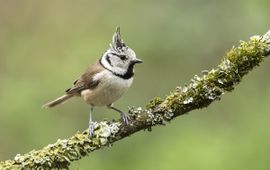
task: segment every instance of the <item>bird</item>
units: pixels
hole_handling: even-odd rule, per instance
[[[90,65],[86,71],[76,80],[74,82],[72,86],[65,91],[65,94],[43,105],[44,108],[51,108],[63,103],[67,100],[76,97],[82,97],[85,102],[90,105],[89,124],[89,135],[92,139],[94,132],[95,124],[92,119],[92,114],[94,107],[98,107],[107,106],[108,109],[111,109],[119,113],[124,124],[129,125],[129,118],[127,114],[119,109],[113,106],[113,103],[119,99],[129,89],[132,84],[134,76],[134,66],[139,63],[143,61],[137,58],[135,52],[131,48],[126,45],[121,37],[120,31],[120,27],[117,27],[109,47],[103,54],[94,64]]]

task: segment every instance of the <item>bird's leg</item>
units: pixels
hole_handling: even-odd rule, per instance
[[[92,117],[93,107],[92,105],[90,111],[89,125],[89,137],[92,138],[93,136],[95,125],[96,124],[92,121]]]
[[[113,104],[111,104],[107,106],[109,109],[112,109],[118,112],[119,113],[120,113],[122,121],[123,121],[127,126],[129,122],[129,118],[128,115],[124,112],[114,107],[113,108]]]

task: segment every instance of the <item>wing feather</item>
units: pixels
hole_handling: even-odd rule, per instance
[[[80,94],[81,91],[87,89],[93,89],[97,87],[100,82],[99,80],[94,80],[93,77],[98,73],[104,70],[104,69],[97,61],[95,64],[89,67],[86,71],[79,79],[75,80],[72,87],[66,90],[66,93],[69,94]]]

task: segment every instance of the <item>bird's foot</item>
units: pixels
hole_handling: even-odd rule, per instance
[[[89,123],[89,138],[92,139],[94,134],[95,124],[96,123],[92,121],[90,122]]]
[[[130,118],[129,117],[125,112],[120,112],[122,121],[126,124],[124,125],[128,125],[129,123]]]

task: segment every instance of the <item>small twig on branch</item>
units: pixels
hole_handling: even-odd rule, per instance
[[[94,151],[110,145],[115,142],[143,129],[151,130],[152,126],[164,124],[169,121],[192,110],[206,107],[214,101],[219,99],[223,93],[232,91],[237,84],[241,81],[242,77],[262,62],[264,58],[270,54],[270,30],[264,36],[252,36],[248,42],[241,41],[239,46],[230,50],[224,57],[221,62],[216,68],[206,72],[205,71],[201,77],[195,75],[190,84],[183,87],[178,87],[169,95],[164,99],[157,97],[150,101],[145,108],[130,108],[129,111],[131,119],[129,125],[125,125],[120,121],[111,122],[103,121],[96,124],[93,139],[88,139],[88,129],[82,132],[78,132],[73,136],[68,139],[59,139],[56,143],[48,145],[40,150],[34,150],[23,155],[17,154],[14,159],[0,162],[0,169],[50,169],[54,168],[67,170],[72,161],[78,160]]]

